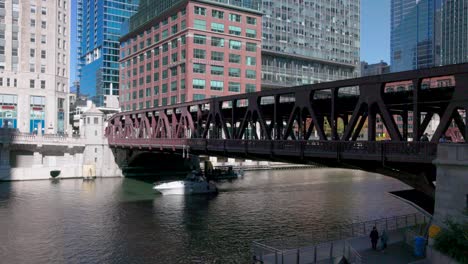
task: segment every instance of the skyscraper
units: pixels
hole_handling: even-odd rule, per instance
[[[468,1],[444,0],[442,5],[440,15],[441,13],[441,57],[442,65],[462,63],[468,62]]]
[[[34,0],[27,1],[13,0],[8,1],[0,0],[0,127],[18,128],[21,132],[54,133],[61,133],[66,131],[66,119],[68,115],[67,103],[69,90],[68,84],[69,72],[69,62],[70,2],[65,0],[52,1]]]
[[[261,50],[261,12],[249,8],[251,1],[233,1],[228,5],[225,1],[173,0],[154,2],[150,0],[142,0],[137,14],[130,19],[130,32],[121,38],[120,101],[122,110],[128,111],[167,105],[233,94],[258,91],[261,85]]]
[[[121,36],[121,26],[123,22],[136,12],[138,5],[138,0],[116,0],[112,1],[98,0],[78,0],[78,36],[80,44],[78,52],[80,57],[79,67],[78,67],[81,91],[82,94],[88,94],[98,106],[103,106],[118,107],[119,79],[119,39]]]
[[[392,0],[391,5],[391,71],[394,72],[432,67],[440,64],[440,57],[439,18],[440,14],[441,0]]]
[[[265,89],[278,87],[291,86],[357,77],[360,71],[360,0],[353,0],[305,1],[299,0],[285,1],[268,0],[262,1],[263,21],[262,58],[262,88]]]

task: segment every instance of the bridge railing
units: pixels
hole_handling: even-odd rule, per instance
[[[81,145],[85,144],[84,139],[79,137],[73,136],[69,136],[65,134],[46,134],[40,135],[28,133],[22,133],[17,131],[13,129],[0,129],[0,143],[27,144],[54,144],[65,145],[69,144],[76,145]]]
[[[109,138],[109,144],[131,147],[146,147],[150,148],[165,147],[177,148],[190,147],[192,150],[210,153],[211,152],[230,154],[243,154],[284,156],[314,158],[331,158],[339,160],[343,159],[346,160],[353,159],[404,162],[430,162],[436,157],[437,151],[437,143],[427,142],[402,142],[380,141],[376,142],[366,141],[318,141],[312,140],[308,141],[286,140],[249,140],[227,139],[155,139]]]

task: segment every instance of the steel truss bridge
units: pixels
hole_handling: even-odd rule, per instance
[[[456,132],[462,142],[468,138],[468,64],[454,65],[308,85],[214,98],[166,106],[119,113],[113,116],[108,122],[106,133],[110,146],[116,149],[135,151],[166,152],[179,152],[217,156],[286,161],[298,163],[319,163],[331,166],[345,166],[378,172],[395,177],[429,195],[434,196],[434,188],[431,183],[435,176],[435,167],[432,163],[436,156],[438,142],[443,135]],[[421,137],[435,116],[440,118],[430,142],[420,142]],[[406,88],[390,89],[389,86]]]

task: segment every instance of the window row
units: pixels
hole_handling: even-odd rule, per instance
[[[194,34],[193,43],[196,44],[202,45],[206,45],[207,41],[207,36],[205,35],[198,34]],[[225,40],[222,38],[215,37],[211,37],[211,46],[222,47],[226,46],[225,45]],[[230,49],[235,50],[241,50],[242,44],[242,42],[237,40],[228,40],[228,44]],[[256,43],[246,42],[245,47],[246,51],[252,52],[256,52],[257,50],[257,45]]]
[[[211,31],[221,33],[225,33],[225,25],[221,23],[213,22],[211,22]],[[237,26],[230,25],[228,28],[228,33],[232,35],[241,36],[242,34],[242,28]],[[194,21],[194,28],[196,29],[203,30],[207,30],[206,20],[196,19]],[[257,32],[255,29],[251,29],[247,28],[246,30],[245,28],[245,36],[251,38],[256,38],[257,36]]]
[[[193,89],[200,90],[206,89],[207,83],[208,82],[204,79],[193,79],[192,81],[192,85]],[[224,89],[224,84],[226,84],[222,81],[215,80],[211,80],[210,82],[209,80],[210,90],[219,91],[223,91]],[[237,82],[228,82],[228,87],[227,87],[229,92],[241,92],[241,84]],[[245,87],[246,92],[255,92],[255,84],[246,84]]]
[[[213,75],[225,76],[225,66],[211,65],[210,68],[210,73]],[[193,73],[207,74],[206,67],[207,69],[206,64],[194,63],[193,66]],[[235,68],[229,67],[227,72],[229,77],[242,77],[241,74],[241,69],[239,68]],[[256,71],[254,70],[249,70],[249,69],[245,71],[245,77],[251,79],[255,79],[256,77]]]
[[[186,36],[184,35],[185,36],[180,36],[180,38],[174,39],[155,48],[146,52],[146,56],[151,57],[151,56],[153,52],[156,56],[160,54],[160,49],[162,49],[162,52],[167,52],[169,49],[169,47],[173,49],[178,47],[179,46],[179,42],[180,40],[180,45],[185,45],[186,43]],[[137,45],[133,46],[132,51],[129,47],[126,51],[122,52],[122,57],[124,57],[137,52],[145,48],[144,43],[145,42],[141,42],[139,48]],[[160,41],[158,33],[154,38],[155,39],[154,43],[156,43]],[[147,43],[146,47],[152,45],[150,37],[148,40],[147,38]],[[143,54],[139,55],[143,57]]]
[[[211,16],[214,18],[219,19],[223,19],[227,17],[229,21],[235,22],[239,22],[240,23],[242,19],[242,15],[233,13],[225,14],[225,12],[220,10],[212,9],[211,12]],[[194,14],[203,16],[207,16],[207,8],[198,6],[194,6]],[[256,25],[257,23],[257,18],[248,16],[246,16],[246,23],[252,25]]]
[[[206,50],[202,49],[194,49],[193,57],[197,59],[207,59],[207,54]],[[211,52],[211,60],[216,61],[225,61],[225,59],[224,52],[212,51]],[[231,63],[235,63],[240,64],[241,62],[241,55],[237,54],[231,54],[230,52],[229,56],[229,60],[227,60]],[[244,63],[250,66],[255,66],[256,64],[256,57],[248,56],[246,56],[245,61]]]

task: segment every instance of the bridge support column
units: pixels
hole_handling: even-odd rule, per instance
[[[8,146],[3,145],[3,146],[0,147],[0,180],[7,180],[10,176],[11,167],[10,162],[10,150]]]
[[[434,219],[437,224],[442,225],[448,216],[456,221],[467,221],[468,217],[464,213],[468,208],[468,144],[440,144],[438,148],[438,156],[434,163],[437,167],[437,179],[436,186]]]

